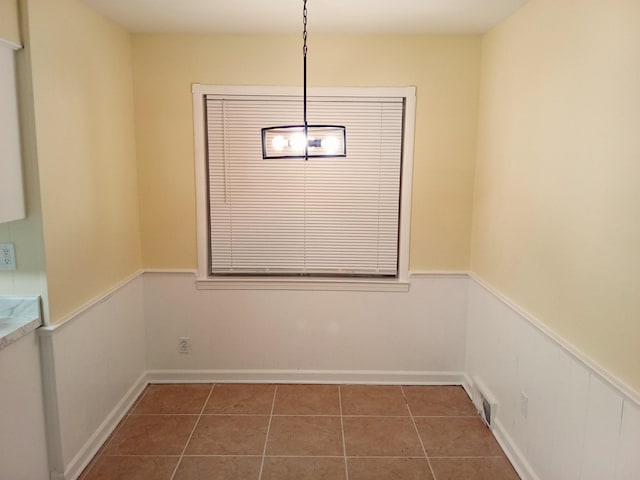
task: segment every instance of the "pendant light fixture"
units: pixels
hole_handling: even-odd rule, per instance
[[[303,125],[288,125],[262,128],[262,149],[263,159],[300,158],[307,160],[311,157],[346,157],[346,127],[335,125],[309,125],[307,121],[307,0],[303,0]]]

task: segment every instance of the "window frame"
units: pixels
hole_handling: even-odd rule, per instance
[[[317,87],[308,89],[308,96],[349,97],[401,97],[405,100],[404,134],[402,146],[401,189],[399,223],[398,262],[398,274],[396,278],[305,277],[261,277],[248,275],[239,277],[215,277],[208,274],[209,251],[208,186],[206,135],[206,95],[296,96],[300,94],[299,87],[257,86],[225,86],[194,83],[192,87],[194,138],[195,175],[197,229],[197,276],[196,285],[198,289],[313,290],[390,291],[408,291],[409,283],[409,256],[413,162],[415,129],[416,87]]]

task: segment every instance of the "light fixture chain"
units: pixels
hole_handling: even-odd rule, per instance
[[[303,0],[303,78],[303,113],[304,127],[305,149],[305,161],[308,161],[308,134],[307,111],[307,0]]]
[[[303,13],[303,42],[304,40],[303,49],[303,54],[306,58],[307,50],[307,0],[304,0]]]
[[[307,31],[308,21],[307,0],[303,0],[303,116],[304,124],[290,125],[262,128],[262,141],[263,159],[280,158],[303,158],[307,161],[309,157],[346,157],[346,127],[338,125],[308,125],[307,113]],[[312,131],[312,138],[308,135]]]

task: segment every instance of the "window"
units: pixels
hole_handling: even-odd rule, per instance
[[[308,105],[310,123],[339,123],[347,127],[347,157],[296,159],[262,159],[260,129],[267,126],[300,122],[302,108],[297,89],[258,87],[220,87],[193,85],[197,174],[199,279],[233,284],[250,279],[258,282],[289,281],[353,282],[363,278],[365,282],[406,281],[411,163],[415,93],[413,88],[339,89],[310,89]]]

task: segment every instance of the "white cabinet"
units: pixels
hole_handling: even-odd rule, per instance
[[[15,52],[17,46],[0,40],[0,223],[12,221],[25,218],[25,211],[19,124],[17,99],[14,50]]]

